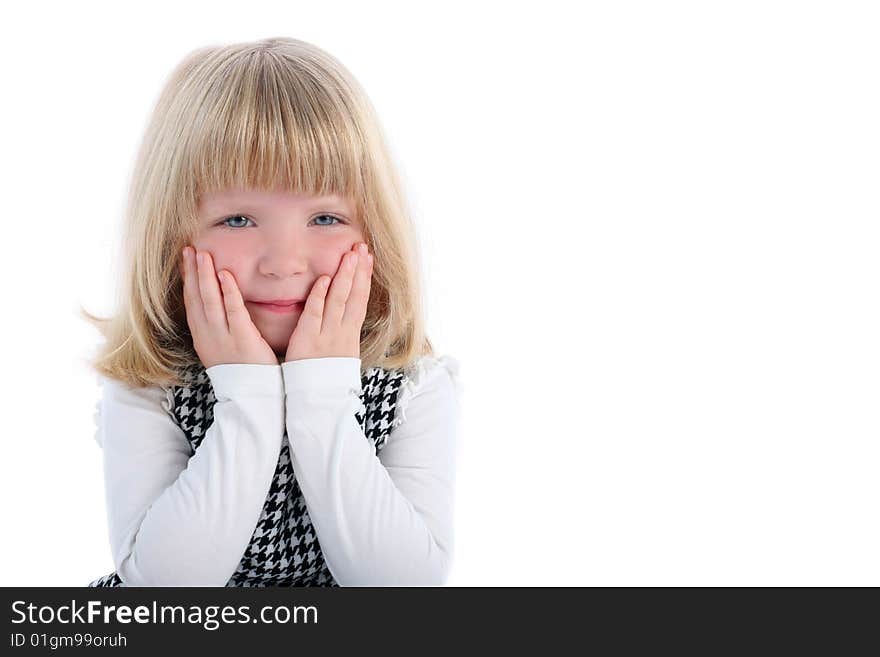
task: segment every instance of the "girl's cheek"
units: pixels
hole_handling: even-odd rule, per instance
[[[222,240],[200,239],[202,240],[194,240],[193,245],[200,251],[205,251],[211,254],[214,264],[216,270],[227,269],[231,271],[235,274],[243,260],[245,250],[224,244]]]
[[[348,234],[342,238],[334,245],[332,254],[330,258],[330,265],[334,272],[338,267],[342,258],[358,244],[366,241],[359,232],[354,235]]]
[[[331,276],[335,275],[338,270],[340,264],[343,257],[350,249],[350,245],[343,244],[341,247],[333,249],[334,250],[321,257],[320,269],[321,267],[321,274],[326,274]]]

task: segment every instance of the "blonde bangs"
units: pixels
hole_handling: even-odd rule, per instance
[[[275,54],[264,50],[257,50],[246,56],[205,63],[204,95],[190,118],[192,127],[188,152],[192,161],[183,165],[192,172],[196,194],[231,188],[282,189],[298,193],[327,195],[334,194],[360,199],[365,185],[361,175],[364,148],[344,99],[331,91],[339,86],[340,80],[317,79],[305,71],[282,65]]]

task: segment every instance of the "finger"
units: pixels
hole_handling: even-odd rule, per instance
[[[339,326],[342,320],[351,289],[358,260],[358,253],[350,251],[344,255],[328,293],[325,305],[322,326],[322,331]]]
[[[198,289],[198,282],[197,273],[194,260],[194,250],[190,247],[185,247],[183,258],[183,293],[184,303],[186,310],[187,319],[191,332],[195,332],[199,327],[205,324],[206,320]]]
[[[317,279],[313,285],[297,324],[295,331],[297,335],[320,335],[326,294],[330,281],[330,276],[322,276]]]
[[[355,325],[359,327],[363,324],[366,314],[370,291],[373,268],[373,255],[369,254],[365,257],[361,256],[354,278],[351,290],[342,320],[343,325]]]
[[[224,270],[218,273],[228,325],[231,332],[240,334],[244,334],[249,330],[252,325],[252,321],[234,277],[228,270]]]
[[[202,262],[198,263],[197,257],[199,288],[206,318],[209,326],[216,330],[223,330],[228,332],[228,327],[225,308],[215,273],[211,256],[208,251],[197,252],[202,258]]]

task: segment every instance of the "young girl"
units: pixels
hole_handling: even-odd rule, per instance
[[[118,315],[104,320],[83,312],[107,338],[92,362],[104,391],[96,414],[97,440],[103,449],[108,527],[115,572],[91,581],[89,586],[355,586],[441,585],[446,581],[453,555],[454,478],[460,389],[456,359],[436,356],[424,331],[414,231],[376,114],[362,88],[336,59],[308,43],[284,37],[192,51],[172,73],[158,100],[135,165],[127,212],[124,271]]]

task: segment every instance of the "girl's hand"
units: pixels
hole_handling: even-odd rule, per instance
[[[278,359],[273,350],[253,323],[232,275],[228,270],[221,272],[219,287],[214,271],[212,258],[208,252],[202,250],[203,263],[198,263],[195,248],[184,247],[181,269],[184,286],[184,297],[187,319],[196,352],[206,369],[216,364],[267,364],[278,365]]]
[[[373,256],[368,254],[366,244],[359,243],[345,254],[328,290],[331,278],[323,275],[316,280],[305,303],[304,308],[288,344],[285,361],[290,361],[326,357],[360,357],[360,332],[365,318],[373,270]]]

